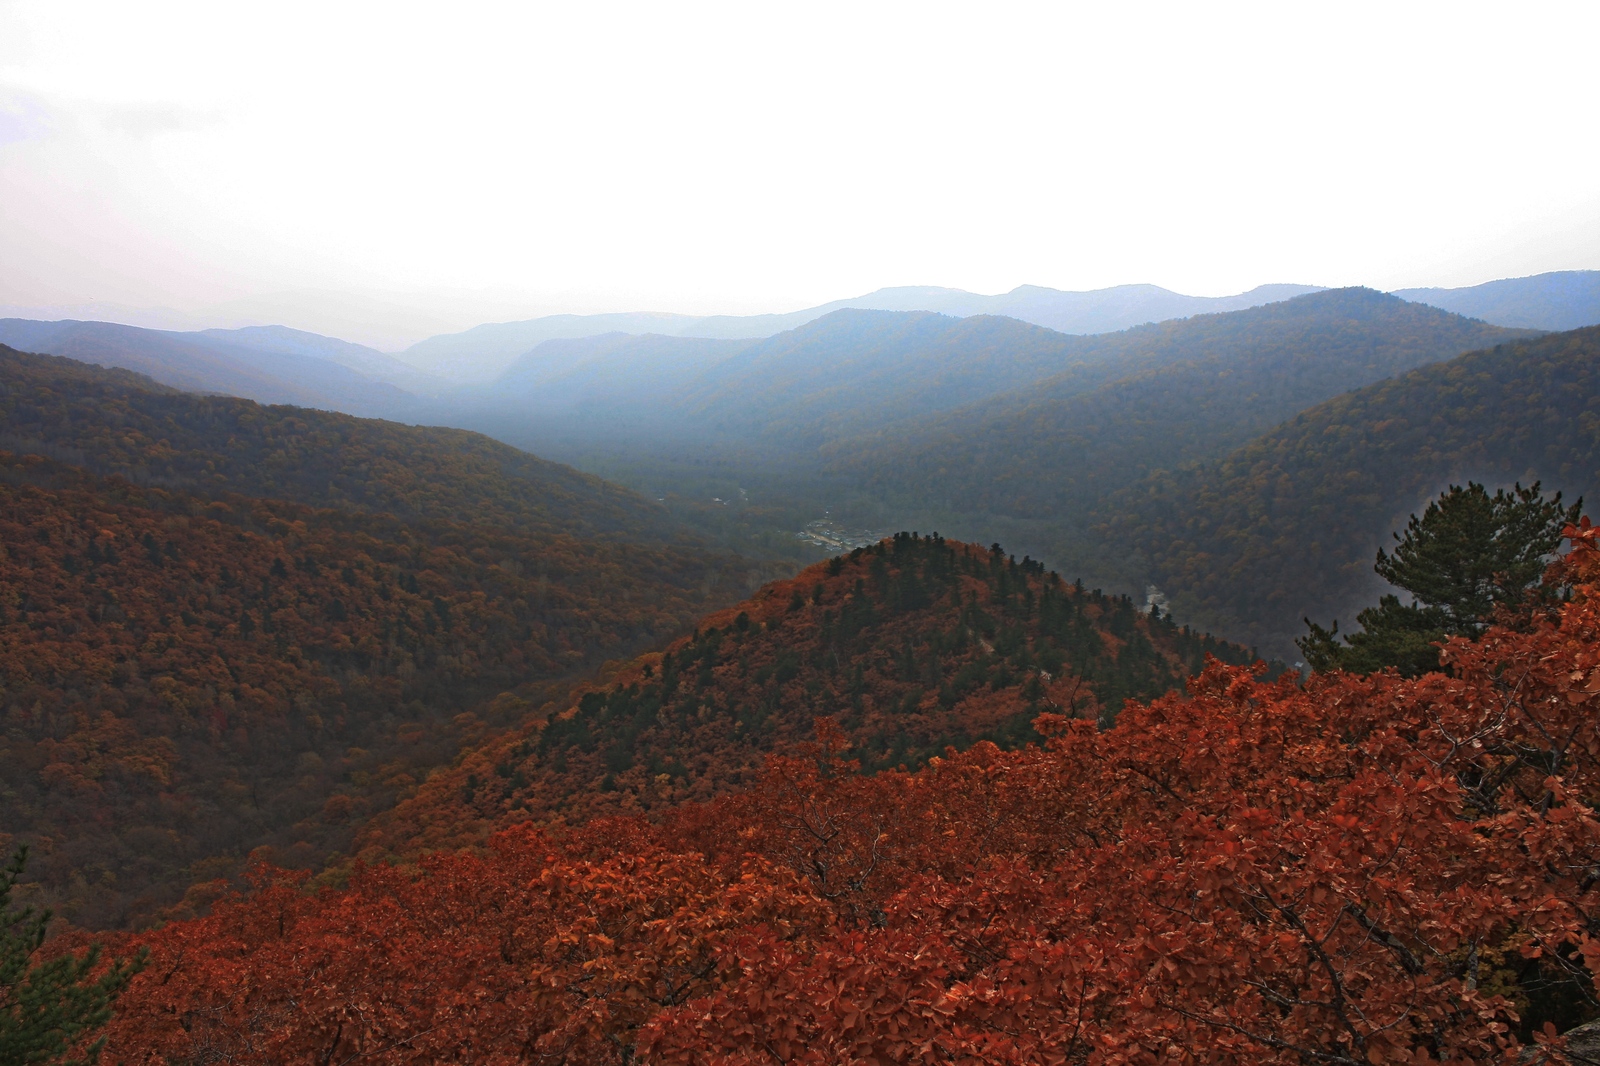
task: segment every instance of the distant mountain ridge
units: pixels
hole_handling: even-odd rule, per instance
[[[299,355],[328,360],[375,380],[397,386],[418,395],[435,393],[447,387],[448,382],[418,370],[386,353],[367,346],[280,325],[268,325],[228,329],[210,329],[199,331],[199,336],[214,338],[222,343],[269,353]]]
[[[435,375],[482,383],[493,378],[521,355],[550,339],[576,339],[611,332],[725,339],[760,339],[793,329],[838,310],[924,311],[959,317],[999,314],[1067,334],[1088,335],[1115,332],[1139,325],[1202,314],[1242,310],[1322,290],[1321,286],[1270,283],[1230,297],[1192,297],[1150,284],[1129,284],[1094,290],[1073,292],[1026,284],[1003,294],[987,295],[938,286],[891,287],[785,314],[695,316],[666,313],[625,313],[590,315],[555,315],[524,321],[481,325],[465,332],[428,338],[397,354],[399,359]],[[1463,288],[1415,288],[1396,290],[1393,295],[1506,327],[1561,330],[1600,323],[1600,271],[1563,271]]]
[[[1141,436],[1166,441],[1163,426],[1195,421],[1175,394],[1206,395],[1232,412],[1225,426],[1206,423],[1230,447],[1310,404],[1393,373],[1524,335],[1363,288],[1322,291],[1246,310],[1195,316],[1100,335],[1068,335],[1005,316],[841,309],[768,339],[737,341],[612,333],[597,338],[546,341],[453,411],[451,417],[469,426],[480,413],[496,412],[505,431],[532,445],[560,428],[561,436],[710,441],[780,450],[792,457],[826,447],[828,465],[885,487],[928,475],[927,492],[938,498],[969,491],[995,505],[1006,484],[1026,481],[1032,493],[1073,472],[1056,451],[1075,436],[1072,427],[1092,414],[1085,400],[1114,385],[1118,404],[1173,393]],[[1066,403],[1076,414],[1046,415]],[[1188,445],[1211,447],[1204,432]],[[995,436],[1017,438],[1001,448]]]
[[[1006,316],[1068,334],[1091,334],[1117,331],[1145,323],[1196,314],[1238,310],[1320,290],[1316,285],[1265,285],[1239,295],[1224,297],[1191,297],[1141,283],[1085,292],[1070,292],[1026,285],[1004,294],[987,296],[956,289],[927,286],[892,287],[786,314],[699,317],[660,313],[549,316],[526,321],[483,325],[461,333],[429,338],[397,354],[398,358],[429,373],[485,382],[507,369],[517,357],[548,340],[581,338],[615,331],[717,339],[761,339],[799,327],[838,310],[921,311],[960,317],[983,315]]]
[[[395,356],[373,348],[280,325],[182,332],[79,319],[52,321],[17,318],[0,320],[0,342],[145,372],[175,387],[240,395],[263,402],[289,402],[371,416],[402,417],[414,410],[407,397],[439,398],[462,386],[486,385],[550,340],[578,341],[612,333],[721,340],[761,340],[791,330],[842,309],[937,313],[953,317],[1003,316],[1070,335],[1099,335],[1150,323],[1261,306],[1321,290],[1316,285],[1268,284],[1230,297],[1192,297],[1149,284],[1130,284],[1077,293],[1026,284],[1004,294],[986,295],[936,286],[895,286],[785,314],[701,316],[651,312],[548,316],[530,320],[486,324],[420,341]],[[1561,271],[1456,289],[1414,287],[1393,294],[1504,327],[1558,330],[1600,323],[1600,271]]]
[[[1397,290],[1393,294],[1407,300],[1424,303],[1498,325],[1554,331],[1564,331],[1600,324],[1600,270],[1550,272],[1528,277],[1498,280],[1463,288],[1417,288]]]
[[[220,393],[272,404],[292,404],[368,416],[395,416],[413,407],[417,396],[396,382],[401,380],[420,388],[428,376],[373,349],[280,326],[181,333],[102,322],[0,319],[0,343],[20,350],[67,357],[81,362],[136,371],[168,386],[194,392]]]

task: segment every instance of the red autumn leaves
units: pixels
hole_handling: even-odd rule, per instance
[[[832,729],[806,758],[775,758],[756,787],[649,821],[617,818],[554,835],[524,828],[500,834],[487,854],[436,856],[417,870],[368,869],[343,890],[308,896],[282,884],[139,938],[154,954],[112,1025],[109,1061],[154,1062],[208,1054],[244,1062],[655,1062],[691,1064],[895,1062],[1348,1062],[1505,1061],[1521,1022],[1568,1021],[1552,989],[1600,954],[1591,930],[1600,914],[1600,826],[1591,808],[1600,787],[1595,529],[1582,527],[1566,564],[1578,595],[1556,618],[1449,647],[1453,676],[1329,678],[1264,684],[1244,670],[1213,665],[1181,696],[1127,709],[1113,730],[1057,718],[1046,746],[1006,754],[985,743],[914,773],[850,774]]]

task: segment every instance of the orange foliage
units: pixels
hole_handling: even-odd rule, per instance
[[[658,822],[618,817],[559,832],[520,827],[497,834],[488,854],[433,856],[415,870],[364,869],[345,890],[309,895],[281,882],[219,906],[210,916],[123,940],[153,951],[112,1026],[108,1061],[599,1063],[743,1064],[748,1063],[1385,1063],[1517,1061],[1517,1043],[1571,1021],[1550,980],[1592,995],[1600,952],[1600,714],[1600,531],[1584,523],[1564,564],[1577,594],[1555,617],[1446,648],[1451,675],[1264,679],[1213,661],[1184,695],[1128,707],[1113,727],[1046,715],[1047,744],[1006,752],[986,742],[912,772],[852,773],[842,731],[824,724],[810,753],[772,758],[754,788],[669,812]]]
[[[1150,698],[1180,686],[1208,652],[1246,663],[1251,654],[1139,611],[1130,600],[1067,585],[1038,563],[942,538],[904,534],[764,587],[752,599],[706,617],[693,635],[622,666],[602,684],[580,689],[521,728],[485,745],[422,785],[415,796],[361,831],[356,847],[370,860],[480,842],[489,829],[529,818],[539,824],[580,821],[600,815],[660,810],[755,781],[766,755],[812,739],[813,720],[832,715],[869,770],[918,765],[945,750],[988,738],[1007,748],[1039,739],[1031,724],[1041,712],[1112,717],[1127,697]]]

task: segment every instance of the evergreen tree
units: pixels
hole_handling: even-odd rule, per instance
[[[1296,642],[1312,669],[1368,673],[1391,666],[1411,677],[1439,668],[1438,643],[1450,636],[1478,637],[1500,610],[1524,610],[1548,591],[1540,587],[1547,560],[1559,547],[1562,528],[1578,520],[1582,500],[1563,508],[1561,492],[1546,500],[1538,482],[1489,495],[1483,485],[1471,482],[1464,488],[1454,485],[1429,505],[1420,518],[1413,514],[1392,555],[1380,548],[1374,570],[1393,585],[1411,594],[1411,604],[1390,593],[1356,617],[1361,629],[1339,641],[1337,620],[1328,630],[1306,619],[1309,632]]]
[[[83,1038],[107,1022],[112,1016],[111,1005],[135,973],[144,966],[144,956],[114,962],[97,977],[92,975],[100,966],[100,950],[97,944],[80,956],[66,956],[34,962],[52,913],[28,907],[13,909],[10,903],[11,892],[25,869],[27,849],[22,845],[0,877],[0,1064],[56,1063],[65,1066],[78,1066],[96,1061],[104,1041],[100,1039],[79,1050],[80,1057],[68,1058]]]

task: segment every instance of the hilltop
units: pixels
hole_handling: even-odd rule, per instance
[[[1034,561],[938,537],[904,533],[761,588],[751,599],[705,617],[690,636],[620,666],[606,681],[539,708],[526,724],[467,755],[361,834],[359,853],[368,859],[477,840],[488,828],[528,821],[538,824],[575,823],[610,814],[656,812],[754,782],[767,755],[815,742],[817,718],[828,716],[870,770],[922,765],[930,758],[984,739],[1009,748],[1040,741],[1032,723],[1043,712],[1110,724],[1128,699],[1150,699],[1177,689],[1211,657],[1248,663],[1253,653],[1192,631],[1127,599],[1069,584]]]

